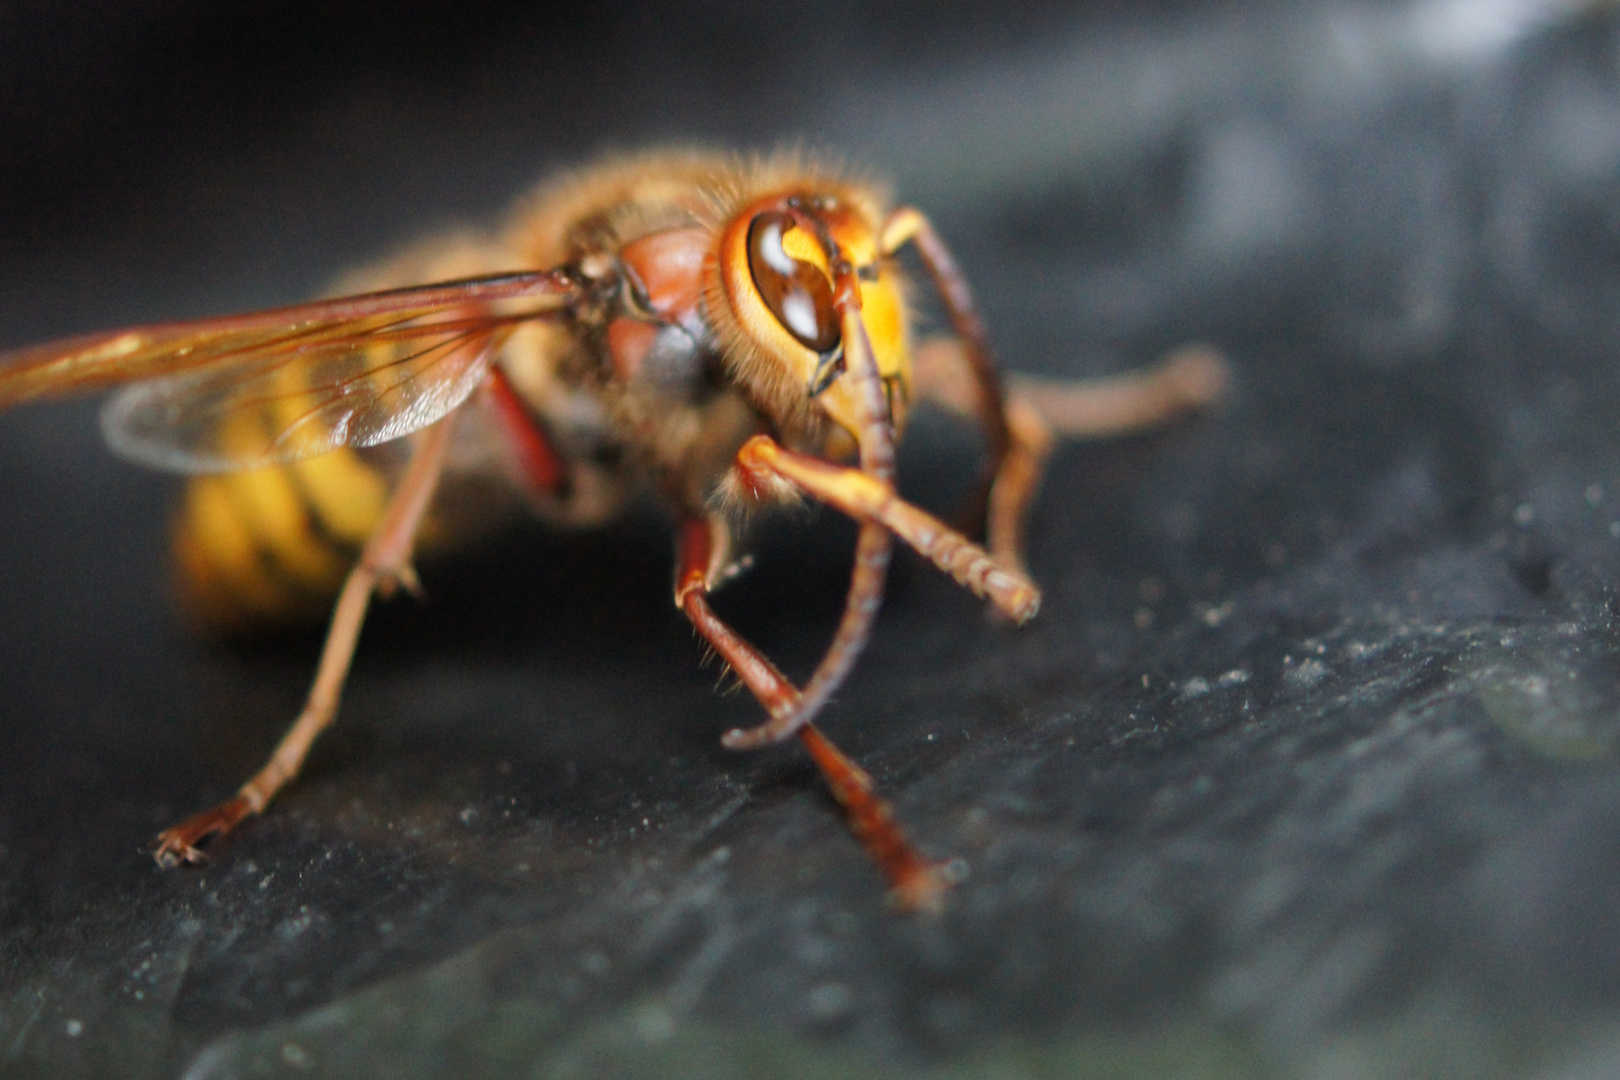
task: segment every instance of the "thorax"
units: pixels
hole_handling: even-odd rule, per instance
[[[561,250],[524,252],[534,262],[550,257],[571,268],[583,284],[579,297],[558,319],[523,327],[508,344],[500,360],[512,383],[572,471],[589,477],[586,486],[623,495],[638,487],[650,487],[688,509],[701,509],[738,449],[749,436],[772,427],[733,384],[704,306],[704,266],[713,256],[715,231],[702,221],[699,189],[686,194],[666,183],[656,204],[643,197],[574,207],[574,224],[559,235]],[[532,212],[539,226],[549,227],[556,207],[539,206]]]

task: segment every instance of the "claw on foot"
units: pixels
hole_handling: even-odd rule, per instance
[[[966,864],[957,858],[941,862],[919,863],[902,871],[892,883],[887,898],[888,905],[893,909],[907,914],[938,915],[943,911],[949,890],[966,878]]]
[[[229,832],[253,811],[247,799],[240,795],[195,816],[159,834],[153,845],[153,854],[159,866],[170,869],[183,864],[199,865],[207,861],[207,855],[197,845]]]
[[[387,600],[401,591],[419,603],[426,603],[427,595],[422,586],[414,566],[406,562],[396,567],[380,570],[375,587],[377,594]]]

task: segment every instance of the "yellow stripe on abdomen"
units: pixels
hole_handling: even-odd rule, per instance
[[[384,512],[389,494],[389,477],[352,450],[339,450],[290,465],[194,478],[188,482],[175,523],[174,548],[182,600],[189,612],[209,630],[231,634],[319,620],[326,614],[351,565]]]

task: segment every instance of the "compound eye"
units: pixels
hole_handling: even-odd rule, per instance
[[[823,271],[812,263],[795,258],[784,247],[784,238],[794,227],[793,217],[780,211],[758,214],[750,223],[748,237],[748,259],[751,276],[762,299],[784,328],[803,345],[822,355],[837,348],[840,338],[839,321],[834,307],[831,283]]]

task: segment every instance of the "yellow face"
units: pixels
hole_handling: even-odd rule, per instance
[[[722,235],[719,262],[724,290],[742,330],[771,365],[752,379],[757,394],[769,403],[779,395],[796,395],[797,400],[780,406],[809,401],[849,434],[858,436],[859,414],[848,378],[843,378],[846,348],[834,302],[833,253],[855,267],[860,290],[861,315],[897,430],[903,425],[912,375],[904,304],[899,282],[882,258],[874,229],[854,213],[827,199],[804,196],[766,199],[740,212]]]

